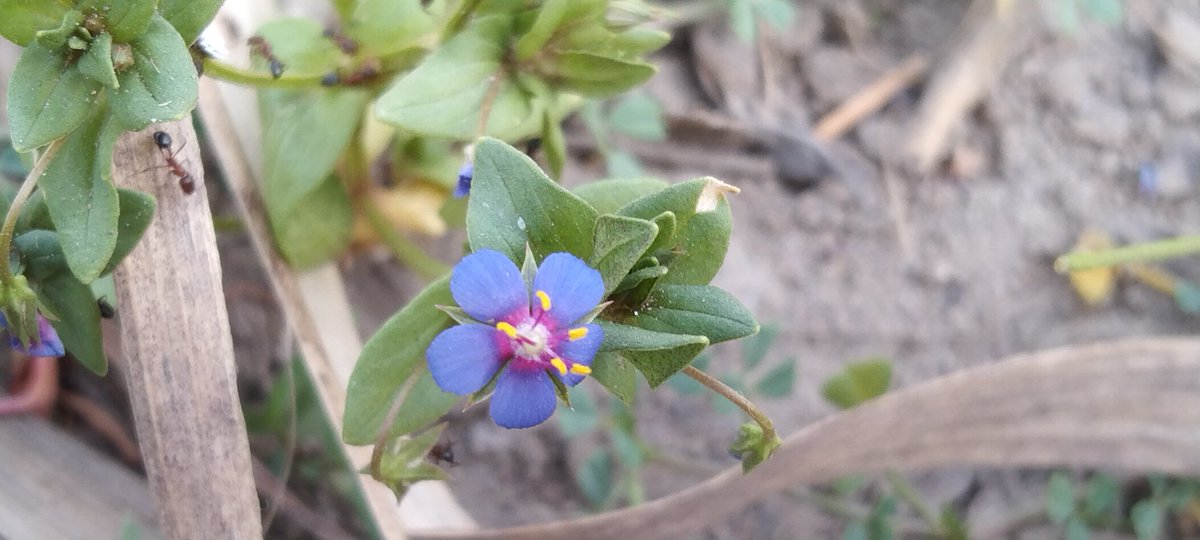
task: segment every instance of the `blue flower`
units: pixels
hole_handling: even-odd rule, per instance
[[[473,176],[473,163],[468,162],[459,169],[457,184],[453,194],[454,198],[460,198],[465,196],[469,193]]]
[[[57,333],[49,321],[39,312],[36,317],[38,326],[38,336],[32,339],[28,347],[23,344],[19,338],[10,331],[10,345],[13,349],[32,356],[47,357],[62,357],[65,353],[65,349]],[[0,312],[0,327],[8,328],[7,318]]]
[[[478,322],[454,326],[443,331],[433,340],[426,352],[427,363],[434,380],[443,391],[463,395],[479,392],[495,377],[496,381],[490,404],[490,414],[495,423],[506,428],[522,428],[534,426],[548,419],[556,408],[555,385],[550,377],[557,377],[566,385],[573,386],[591,372],[590,365],[603,340],[603,331],[599,325],[582,321],[601,301],[605,289],[599,272],[569,253],[552,253],[544,259],[537,271],[531,292],[516,265],[500,252],[481,250],[463,258],[454,268],[450,281],[451,293],[461,309]]]

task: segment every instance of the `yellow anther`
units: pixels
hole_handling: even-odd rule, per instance
[[[580,327],[578,328],[570,329],[568,333],[568,337],[569,341],[576,341],[583,338],[587,336],[588,332],[588,327]]]
[[[549,295],[543,291],[539,290],[534,293],[539,300],[543,311],[549,311],[551,308],[551,301]]]
[[[506,322],[499,322],[494,326],[499,330],[503,332],[513,339],[517,338],[517,329],[510,324]]]
[[[571,373],[582,375],[589,375],[592,371],[590,367],[580,364],[573,364],[570,369]]]
[[[564,362],[561,358],[555,357],[550,360],[551,364],[563,375],[567,374],[568,370]]]

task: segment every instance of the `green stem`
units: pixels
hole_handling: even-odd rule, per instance
[[[1151,242],[1142,243],[1105,250],[1069,253],[1058,258],[1054,264],[1055,270],[1062,273],[1099,267],[1107,267],[1128,263],[1156,261],[1190,255],[1200,254],[1200,235],[1192,235]]]
[[[462,27],[471,13],[477,8],[482,0],[464,0],[466,4],[455,12],[447,23],[441,37],[443,43],[457,33]]]
[[[203,74],[232,83],[257,87],[288,89],[303,89],[317,87],[321,85],[322,76],[290,76],[286,74],[278,78],[273,77],[269,73],[240,68],[214,58],[208,57],[203,60]]]
[[[887,479],[899,497],[909,505],[916,510],[923,520],[936,530],[941,529],[941,521],[939,517],[908,481],[905,477],[895,470],[888,470],[885,474]]]
[[[779,438],[769,417],[747,398],[724,383],[692,365],[687,365],[682,372],[715,392],[721,395],[744,411],[748,415],[762,428],[764,441],[772,441]]]
[[[361,201],[361,208],[368,222],[396,258],[427,281],[432,281],[446,274],[450,271],[449,267],[426,254],[419,246],[396,231],[388,220],[370,200],[364,197]]]
[[[65,138],[60,138],[50,143],[38,158],[34,166],[19,189],[8,209],[0,234],[0,252],[6,259],[0,266],[0,283],[7,285],[12,284],[13,278],[7,259],[11,247],[11,243],[17,220],[25,203],[32,194],[37,185],[37,181],[45,172],[49,164],[55,157],[65,142]]]

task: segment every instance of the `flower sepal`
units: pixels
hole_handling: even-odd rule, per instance
[[[770,457],[773,453],[783,442],[777,435],[768,439],[760,425],[754,422],[747,422],[740,427],[738,434],[730,448],[730,454],[741,460],[744,473],[749,471]]]
[[[390,445],[390,449],[382,454],[375,469],[369,471],[376,479],[389,487],[401,499],[412,485],[422,480],[445,480],[447,476],[445,471],[427,458],[431,451],[440,439],[447,424],[441,423],[414,437],[402,437]]]

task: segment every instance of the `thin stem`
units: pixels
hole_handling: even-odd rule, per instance
[[[756,406],[746,397],[717,379],[689,364],[683,369],[684,373],[713,391],[721,395],[748,414],[762,429],[764,440],[772,441],[778,438],[772,423],[768,416]]]
[[[1059,257],[1054,264],[1055,270],[1061,273],[1099,267],[1106,267],[1129,263],[1148,262],[1190,255],[1200,254],[1200,235],[1178,237],[1159,241],[1148,242],[1104,250],[1070,253]]]
[[[441,36],[441,41],[444,42],[457,33],[462,27],[471,13],[477,8],[482,0],[465,0],[465,5],[456,11],[448,22]]]
[[[432,281],[450,272],[449,267],[426,254],[419,246],[396,231],[388,220],[369,198],[363,197],[361,201],[361,208],[368,222],[383,242],[397,259],[427,281]]]
[[[49,164],[55,157],[65,142],[65,138],[59,138],[51,143],[39,157],[33,168],[29,173],[10,205],[0,233],[0,253],[5,259],[0,265],[0,283],[11,284],[13,279],[7,258],[10,251],[12,238],[18,218],[25,203],[32,194],[37,185],[37,181],[45,172]]]
[[[244,69],[207,56],[203,61],[203,68],[204,74],[219,79],[238,84],[259,87],[289,89],[302,89],[320,86],[322,77],[318,76],[290,76],[286,74],[277,78],[266,72]]]
[[[887,479],[899,497],[916,510],[923,520],[936,530],[941,529],[941,521],[939,517],[902,474],[893,469],[885,472]]]
[[[493,106],[497,98],[505,75],[502,70],[492,75],[492,77],[480,109],[480,116],[477,124],[476,133],[476,137],[482,137],[486,135],[487,126]]]

